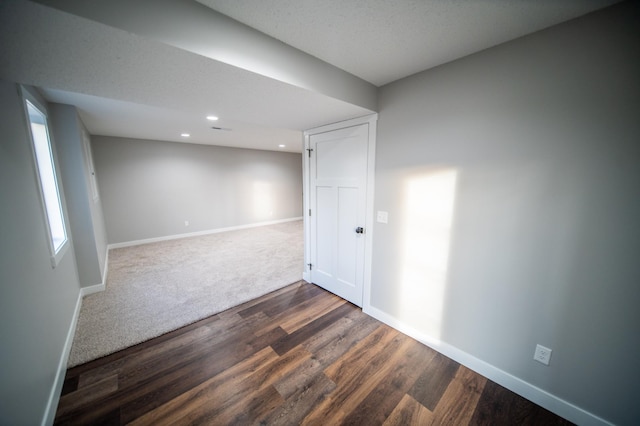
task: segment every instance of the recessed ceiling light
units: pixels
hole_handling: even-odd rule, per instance
[[[216,116],[210,115],[206,117],[207,119],[208,120],[213,121],[217,121],[219,118]]]
[[[191,136],[190,135],[189,133],[188,133],[182,133],[181,136],[186,138]]]
[[[282,144],[277,145],[281,148],[283,148],[287,146],[283,144]]]

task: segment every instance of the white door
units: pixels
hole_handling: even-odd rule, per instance
[[[363,298],[365,240],[367,236],[365,227],[367,186],[368,123],[345,128],[311,135],[309,139],[310,154],[309,165],[310,205],[311,209],[310,226],[311,235],[310,248],[310,276],[312,282],[361,307]]]

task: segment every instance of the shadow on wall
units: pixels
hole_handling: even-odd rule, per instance
[[[455,203],[458,174],[457,168],[439,168],[420,172],[406,179],[403,186],[403,202],[402,259],[399,281],[399,293],[394,312],[398,313],[399,319],[409,324],[419,325],[420,330],[434,339],[440,339],[444,304],[448,275],[452,226],[455,212]]]

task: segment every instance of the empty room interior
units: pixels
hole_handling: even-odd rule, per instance
[[[1,207],[0,304],[0,424],[250,424],[550,424],[488,399],[499,389],[567,425],[638,425],[640,420],[636,385],[640,380],[640,6],[635,0],[487,1],[426,1],[142,0],[3,0],[0,4]],[[101,352],[96,342],[138,328],[149,334],[122,340]],[[179,356],[210,360],[205,366],[177,366]],[[154,312],[162,312],[173,322],[158,327]],[[159,359],[159,352],[175,353],[177,347],[189,354]],[[432,367],[437,377],[409,373]],[[104,418],[81,417],[104,410]],[[305,367],[315,375],[304,383]],[[173,363],[166,373],[152,370]]]

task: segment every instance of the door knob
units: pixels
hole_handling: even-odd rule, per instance
[[[357,227],[355,231],[355,232],[359,234],[363,234],[364,233],[364,229],[361,227]]]

